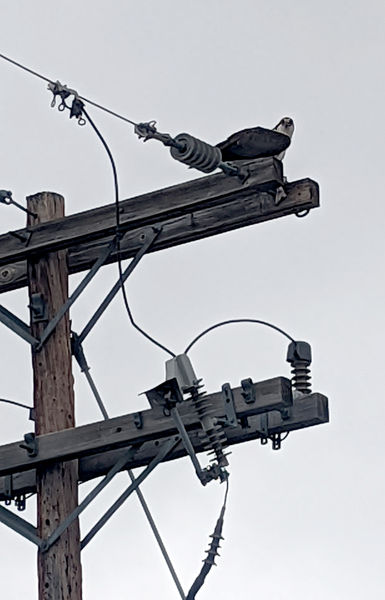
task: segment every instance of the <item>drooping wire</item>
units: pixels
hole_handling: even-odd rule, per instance
[[[123,279],[123,273],[120,246],[120,235],[121,237],[120,224],[119,195],[119,191],[117,171],[114,159],[107,143],[87,111],[83,107],[83,112],[91,126],[102,143],[109,157],[113,172],[115,199],[116,229],[116,234],[118,239],[117,250],[117,260],[122,293],[125,307],[130,321],[133,327],[143,335],[147,339],[155,345],[173,357],[176,355],[168,348],[159,342],[139,326],[134,319],[129,304]]]
[[[185,354],[187,354],[197,341],[203,337],[211,331],[215,329],[229,324],[244,323],[251,323],[263,325],[273,329],[277,331],[286,337],[293,342],[296,341],[290,335],[280,328],[268,322],[262,320],[254,319],[240,318],[242,319],[230,319],[213,325],[203,331],[191,341],[184,351]]]
[[[136,122],[108,108],[82,96],[79,96],[80,99],[100,109],[124,121],[129,123],[134,126],[139,125]],[[37,72],[14,60],[0,53],[0,58],[5,60],[23,70],[49,83],[55,83],[53,80]]]
[[[218,551],[220,542],[223,538],[222,533],[224,521],[224,516],[226,508],[229,486],[229,477],[227,474],[226,483],[226,488],[223,505],[213,533],[211,536],[212,540],[201,570],[191,587],[185,600],[195,600],[196,595],[203,585],[206,577],[213,566],[216,565],[214,557],[219,556]]]

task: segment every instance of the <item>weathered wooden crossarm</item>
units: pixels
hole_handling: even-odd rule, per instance
[[[210,176],[121,202],[121,226],[126,233],[121,243],[122,258],[133,257],[143,244],[143,237],[151,226],[158,225],[163,227],[162,233],[152,247],[151,252],[189,242],[249,225],[291,214],[319,206],[318,185],[310,178],[286,184],[287,197],[276,206],[274,199],[274,192],[282,177],[281,163],[273,159],[262,159],[250,165],[252,174],[244,185],[236,178],[219,175]],[[110,205],[40,225],[28,231],[26,229],[0,236],[0,293],[26,286],[26,266],[25,259],[29,254],[46,252],[66,246],[69,250],[69,269],[71,274],[89,268],[113,237],[115,224],[115,205]],[[107,262],[116,262],[116,254],[112,254]]]
[[[163,415],[163,411],[161,407],[140,412],[141,425],[138,429],[134,413],[83,426],[43,435],[37,437],[37,456],[31,456],[24,447],[26,443],[21,441],[5,445],[0,447],[0,475],[27,470],[54,461],[68,460],[134,444],[138,444],[155,439],[160,439],[177,433],[173,418]],[[253,384],[255,401],[247,404],[240,387],[233,390],[235,412],[240,416],[251,416],[268,410],[288,408],[292,405],[291,385],[289,379],[280,377]],[[195,410],[191,406],[191,401],[187,401],[180,406],[180,412],[187,430],[200,429],[200,423]],[[225,399],[220,392],[206,396],[212,404],[218,417],[222,417],[226,414]]]
[[[269,434],[291,431],[328,422],[329,418],[327,398],[321,394],[315,393],[306,396],[302,399],[294,401],[293,406],[290,410],[291,414],[287,419],[283,419],[280,413],[276,411],[268,413],[267,420]],[[79,460],[79,481],[87,481],[105,475],[125,451],[124,449],[118,449],[91,456],[84,457]],[[35,469],[24,472],[0,477],[0,501],[8,498],[11,492],[16,495],[30,493],[36,491],[36,474]],[[244,427],[226,428],[226,434],[228,445],[232,445],[255,440],[261,437],[262,421],[261,416],[255,415],[247,418]],[[158,440],[153,440],[143,444],[126,468],[132,468],[146,466],[156,455],[159,449]],[[204,445],[198,431],[194,430],[190,434],[195,451],[199,453],[204,451]],[[173,451],[166,459],[167,461],[186,456],[186,450],[180,445],[177,450]]]
[[[250,175],[244,184],[236,177],[230,177],[220,174],[204,177],[121,201],[120,206],[120,225],[122,231],[136,229],[190,213],[204,207],[218,205],[252,191],[273,188],[281,183],[283,178],[282,163],[274,159],[270,158],[250,163]],[[0,265],[27,257],[32,254],[49,252],[113,235],[116,225],[115,204],[110,204],[24,229],[9,233],[0,236]]]

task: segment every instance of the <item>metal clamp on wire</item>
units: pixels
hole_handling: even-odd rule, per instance
[[[85,125],[86,121],[83,116],[83,112],[84,104],[76,90],[69,88],[65,85],[62,85],[58,80],[54,83],[50,82],[48,85],[48,90],[52,92],[53,96],[51,107],[55,108],[57,96],[61,99],[58,109],[61,112],[66,109],[70,109],[70,118],[76,117],[79,125]],[[70,96],[74,96],[71,105],[68,105],[66,101]]]

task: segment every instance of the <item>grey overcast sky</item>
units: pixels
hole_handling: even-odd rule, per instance
[[[320,183],[321,207],[302,220],[292,216],[146,256],[126,287],[137,322],[178,353],[202,329],[224,318],[250,317],[268,320],[313,345],[313,389],[329,396],[331,423],[291,434],[279,453],[255,442],[232,448],[229,500],[221,555],[198,598],[300,600],[356,600],[384,596],[384,392],[382,387],[384,335],[384,149],[384,4],[380,0],[356,1],[167,0],[0,1],[1,52],[138,121],[156,119],[160,130],[176,134],[184,130],[214,144],[241,128],[258,125],[272,127],[286,114],[294,119],[297,128],[283,164],[288,181],[309,177]],[[46,189],[65,195],[67,215],[113,202],[112,172],[104,151],[89,126],[81,127],[51,107],[45,83],[0,60],[0,187],[12,190],[15,200]],[[170,599],[179,597],[136,499],[132,497],[83,552],[84,599]],[[186,591],[199,571],[222,501],[224,488],[215,483],[202,489],[187,459],[159,467],[142,487]],[[139,393],[162,381],[166,356],[130,327],[119,296],[84,345],[93,375],[112,416],[146,406]],[[227,382],[236,385],[247,376],[256,381],[288,373],[285,338],[256,326],[239,325],[221,329],[206,337],[190,352],[195,368],[210,392]],[[198,175],[170,158],[168,151],[157,142],[140,143],[128,124],[88,107],[116,156],[122,199],[191,179]],[[5,599],[37,598],[35,547],[2,525],[0,548],[1,596]],[[29,347],[2,326],[1,397],[32,403],[32,385]],[[72,310],[73,327],[79,331],[117,276],[116,266],[106,267]],[[23,410],[0,403],[0,444],[16,441],[33,426]],[[75,365],[77,424],[100,420],[97,408]],[[80,521],[84,533],[128,484],[123,473]],[[27,320],[27,293],[23,290],[2,295],[1,303]],[[0,207],[2,232],[24,227],[24,215],[14,208]],[[33,522],[36,504],[32,498],[25,514]]]

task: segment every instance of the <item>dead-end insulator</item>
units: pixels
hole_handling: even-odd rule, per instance
[[[174,139],[177,145],[170,147],[170,152],[173,158],[187,165],[205,173],[210,173],[217,169],[222,160],[222,155],[220,149],[205,142],[186,133],[180,133]]]
[[[312,361],[311,350],[311,346],[307,342],[301,341],[294,341],[289,344],[287,354],[287,361],[292,365],[292,385],[296,390],[305,394],[311,393],[311,386],[310,382],[311,376],[309,367]]]

